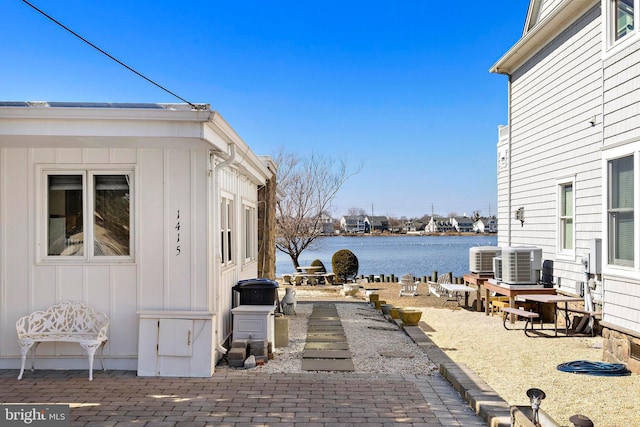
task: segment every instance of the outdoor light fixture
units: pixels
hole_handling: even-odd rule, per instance
[[[577,415],[574,415],[569,418],[570,422],[572,422],[574,427],[594,427],[594,423],[587,417],[583,415],[579,414],[575,414]]]
[[[532,421],[534,425],[539,426],[539,420],[538,411],[540,407],[541,400],[542,400],[546,397],[545,392],[537,388],[529,388],[526,393],[530,400],[532,411],[533,412],[532,417]]]
[[[515,219],[520,221],[521,222],[521,226],[523,226],[524,222],[524,207],[519,207],[515,212]]]

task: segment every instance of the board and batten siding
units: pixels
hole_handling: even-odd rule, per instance
[[[258,193],[258,186],[244,175],[239,174],[235,166],[225,167],[218,171],[220,191],[228,195],[233,193],[234,201],[233,205],[234,211],[234,218],[238,221],[234,225],[234,245],[233,249],[235,264],[222,267],[220,284],[217,288],[218,295],[217,324],[221,342],[230,337],[232,330],[232,316],[229,302],[233,300],[233,286],[240,280],[256,278],[258,269],[257,259],[246,261],[242,253],[244,246],[243,238],[244,222],[243,202],[248,202],[252,205],[257,207]],[[221,261],[217,253],[215,262],[219,265]]]
[[[624,145],[629,144],[629,155],[635,150],[640,139],[640,80],[640,41],[636,41],[605,56],[604,61],[604,116],[605,156],[607,147],[617,146],[619,150],[624,150]],[[637,278],[625,277],[620,274],[611,274],[604,272],[604,301],[606,309],[603,314],[604,321],[632,331],[640,331],[640,282]],[[607,189],[603,187],[602,192],[606,195]]]
[[[16,341],[15,322],[20,317],[67,299],[82,300],[110,317],[109,341],[104,351],[110,369],[135,369],[137,364],[138,326],[137,311],[142,310],[191,310],[214,311],[208,272],[209,261],[207,192],[209,171],[208,151],[203,149],[139,148],[90,149],[86,148],[2,148],[0,152],[0,263],[2,274],[0,282],[0,367],[3,359],[19,359],[20,352]],[[43,216],[43,190],[38,185],[42,164],[51,167],[92,169],[114,166],[133,170],[132,200],[133,234],[133,260],[118,262],[97,262],[65,259],[41,261],[37,249]],[[86,359],[78,345],[57,343],[40,348],[38,355],[71,356],[56,359],[56,367],[77,367],[76,359]],[[46,358],[38,363],[43,369],[48,367]]]
[[[513,72],[511,87],[511,151],[508,158],[511,163],[511,190],[500,188],[509,182],[499,174],[499,199],[506,197],[511,199],[511,212],[504,212],[504,201],[500,200],[499,239],[500,244],[510,241],[512,246],[531,245],[543,248],[543,259],[554,259],[554,277],[563,277],[560,286],[567,291],[575,291],[576,282],[584,281],[584,270],[579,260],[589,252],[590,239],[600,237],[601,201],[599,187],[601,183],[600,152],[602,131],[597,127],[592,127],[589,122],[594,115],[601,115],[601,56],[600,7],[593,7],[540,51]],[[558,256],[557,182],[575,178],[575,256]],[[515,210],[523,206],[525,219],[523,226],[515,218]],[[506,221],[511,221],[511,236],[502,236],[507,230]]]

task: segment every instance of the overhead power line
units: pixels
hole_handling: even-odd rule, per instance
[[[195,109],[201,109],[201,108],[183,98],[161,85],[152,80],[134,69],[116,58],[107,52],[86,39],[57,20],[48,14],[26,0],[21,0],[26,4],[65,30],[106,56],[140,77],[164,91],[186,103]]]

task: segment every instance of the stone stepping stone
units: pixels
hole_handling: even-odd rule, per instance
[[[311,336],[308,336],[306,341],[307,343],[312,342],[347,342],[347,339],[345,335],[315,335]]]
[[[310,321],[308,322],[308,326],[319,327],[342,327],[342,323],[340,321],[336,321],[330,320],[332,321]]]
[[[410,353],[401,351],[383,351],[385,352],[380,352],[380,355],[384,357],[395,358],[414,358],[414,355]]]
[[[367,326],[368,329],[384,331],[398,331],[398,328],[379,326]]]
[[[307,329],[307,333],[336,333],[334,332],[344,333],[344,328],[340,325],[309,325]]]
[[[351,359],[302,359],[302,369],[309,371],[354,371],[355,369],[353,363]]]
[[[309,349],[304,351],[302,356],[303,358],[318,359],[351,359],[351,354],[349,350],[317,350]]]
[[[315,342],[306,342],[304,350],[310,349],[319,350],[349,350],[348,342],[329,342],[317,341]]]
[[[346,336],[335,304],[315,304],[308,320],[308,326],[305,347],[303,351],[302,369],[308,371],[355,371]]]
[[[340,328],[334,328],[330,329],[320,329],[309,331],[307,331],[307,336],[312,335],[343,335],[345,334],[344,329]]]

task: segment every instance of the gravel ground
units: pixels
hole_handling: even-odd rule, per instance
[[[640,426],[640,376],[606,377],[566,373],[557,370],[558,364],[580,360],[602,361],[602,336],[590,337],[581,336],[550,338],[525,336],[521,330],[504,330],[501,315],[490,316],[456,307],[454,302],[443,305],[441,298],[427,295],[427,284],[418,285],[418,297],[398,297],[398,284],[390,283],[362,284],[367,288],[375,288],[381,299],[398,307],[417,308],[423,312],[422,321],[428,326],[423,328],[428,336],[453,360],[467,365],[482,378],[504,399],[511,405],[529,405],[526,390],[535,386],[546,392],[546,398],[540,407],[561,425],[571,425],[568,418],[575,414],[582,414],[590,418],[597,427],[621,427]],[[523,327],[524,322],[519,322],[519,328]]]
[[[413,342],[410,338],[395,325],[385,320],[381,313],[367,304],[347,303],[336,303],[338,311],[349,345],[356,374],[371,374],[373,378],[378,375],[401,374],[416,374],[429,375],[437,371],[437,367]],[[295,315],[289,316],[289,346],[274,349],[274,358],[264,365],[250,370],[268,373],[278,373],[282,372],[295,373],[310,372],[302,370],[302,355],[305,344],[308,319],[313,307],[312,303],[298,303]],[[216,369],[230,369],[227,365]]]
[[[374,283],[381,298],[398,307],[418,308],[423,312],[421,326],[427,335],[454,361],[466,364],[481,377],[503,398],[511,405],[529,405],[526,390],[533,387],[541,388],[547,394],[540,407],[561,425],[570,426],[569,417],[575,414],[585,414],[599,427],[617,427],[640,426],[640,376],[607,377],[571,374],[556,370],[558,364],[578,360],[602,361],[602,337],[526,337],[521,330],[511,331],[504,330],[500,315],[491,316],[454,307],[449,302],[445,307],[439,298],[424,295],[424,288],[418,297],[398,297],[398,284]],[[308,317],[313,305],[301,302],[328,301],[346,301],[337,305],[353,356],[356,373],[385,374],[404,373],[435,374],[436,368],[431,362],[405,334],[387,322],[372,308],[365,304],[353,304],[348,301],[365,301],[364,291],[355,297],[341,297],[338,286],[328,287],[296,288],[298,303],[296,316],[290,316],[289,329],[290,346],[275,351],[275,359],[256,369],[265,372],[301,372],[301,359],[304,346]],[[386,357],[381,354],[390,351],[397,352],[401,357]]]

